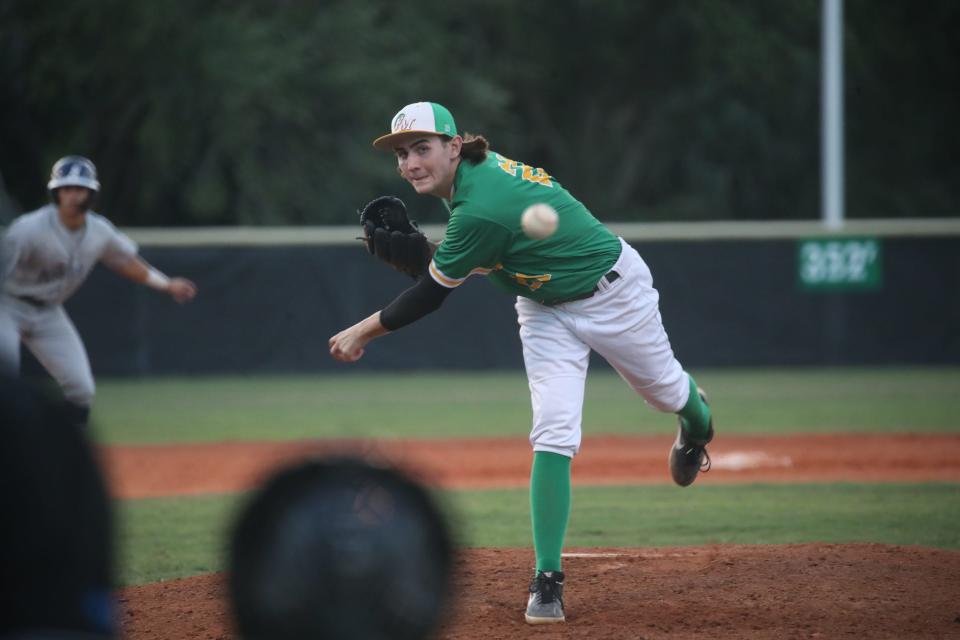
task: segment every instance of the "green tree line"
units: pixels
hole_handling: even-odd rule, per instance
[[[418,197],[396,176],[394,160],[370,147],[401,105],[420,100],[440,101],[452,110],[462,130],[484,134],[498,153],[547,169],[603,220],[812,219],[820,214],[820,0],[424,0],[412,5],[381,0],[183,0],[172,2],[113,0],[0,0],[0,205],[6,216],[43,204],[49,167],[61,154],[82,153],[97,162],[103,186],[100,209],[121,225],[345,224],[355,222],[357,206],[383,192],[403,196],[421,221],[440,222],[445,215],[435,200]],[[847,0],[845,4],[847,208],[849,217],[956,216],[960,202],[956,79],[960,62],[960,4],[952,0]]]

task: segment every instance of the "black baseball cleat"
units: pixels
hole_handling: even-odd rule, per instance
[[[684,433],[682,420],[677,419],[680,423],[677,436],[669,456],[669,464],[672,477],[675,483],[682,487],[686,487],[693,483],[700,471],[707,472],[711,466],[710,457],[706,450],[706,446],[714,437],[712,416],[706,439],[699,440],[692,438]],[[705,404],[709,404],[705,392],[698,388],[698,393]]]
[[[546,572],[537,571],[529,586],[529,595],[525,618],[528,625],[561,623],[565,621],[563,602],[563,589],[565,574],[559,571]]]

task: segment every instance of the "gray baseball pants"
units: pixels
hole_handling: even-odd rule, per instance
[[[20,361],[20,343],[23,342],[61,387],[66,400],[75,405],[87,408],[91,406],[95,390],[95,384],[87,353],[77,330],[61,305],[37,306],[9,296],[0,295],[0,368],[14,376],[19,375]]]

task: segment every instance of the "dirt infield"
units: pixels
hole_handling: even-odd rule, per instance
[[[694,548],[573,549],[566,559],[568,623],[554,628],[529,628],[523,621],[524,589],[534,562],[531,549],[467,549],[459,560],[457,605],[438,637],[442,639],[493,638],[830,638],[960,638],[960,551],[871,544],[805,544],[801,545],[722,545]],[[531,454],[524,439],[232,443],[149,447],[118,447],[101,450],[114,495],[126,498],[239,491],[253,487],[277,465],[316,454],[335,452],[360,453],[401,465],[432,486],[459,488],[526,486]],[[803,436],[763,437],[726,436],[711,449],[715,468],[697,482],[960,481],[960,435]],[[120,593],[124,636],[130,640],[231,639],[221,576],[209,575],[123,589]],[[576,484],[630,484],[670,482],[666,464],[669,437],[587,437],[574,463],[573,476]]]
[[[230,492],[250,489],[275,466],[311,455],[335,452],[352,452],[397,463],[430,485],[451,488],[521,487],[527,484],[531,459],[530,446],[524,438],[489,439],[365,441],[302,441],[278,443],[226,443],[106,448],[103,455],[115,496],[126,498]],[[710,447],[714,467],[703,481],[711,483],[744,482],[807,482],[960,481],[960,434],[937,435],[812,435],[772,437],[726,436]],[[668,437],[585,436],[580,454],[573,460],[573,482],[580,484],[637,484],[670,483],[666,457],[672,440]]]

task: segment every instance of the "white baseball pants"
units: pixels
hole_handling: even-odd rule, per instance
[[[20,341],[26,345],[62,388],[65,399],[78,406],[87,407],[91,405],[95,391],[95,384],[87,354],[78,332],[61,305],[38,308],[8,296],[0,295],[0,369],[14,376],[18,375],[20,364]]]
[[[608,361],[626,382],[652,407],[665,412],[677,412],[686,404],[689,392],[688,378],[674,355],[658,309],[659,294],[654,287],[651,272],[636,250],[621,239],[622,253],[613,268],[621,277],[610,283],[601,278],[598,292],[589,298],[549,307],[519,296],[516,303],[525,364],[531,395],[533,419],[530,441],[535,451],[545,451],[573,457],[580,448],[583,398],[590,351],[594,350]]]

